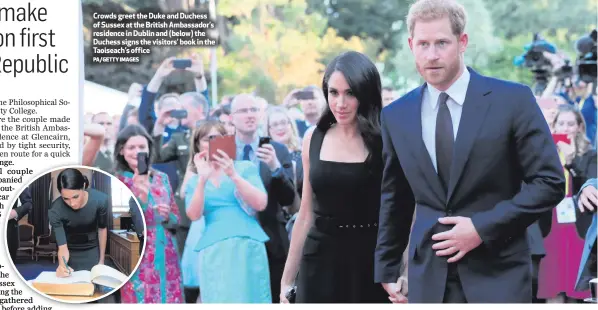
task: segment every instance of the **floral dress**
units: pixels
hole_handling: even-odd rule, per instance
[[[183,287],[180,263],[175,238],[168,230],[163,227],[161,217],[154,207],[162,201],[168,201],[171,206],[171,212],[168,220],[172,223],[177,223],[179,218],[178,209],[167,176],[163,173],[152,170],[150,181],[150,192],[148,196],[148,203],[144,203],[138,198],[140,204],[144,214],[146,227],[146,246],[139,267],[128,282],[121,289],[122,303],[184,303]],[[129,172],[118,172],[117,177],[130,188],[136,197],[141,196],[133,187],[133,174]]]

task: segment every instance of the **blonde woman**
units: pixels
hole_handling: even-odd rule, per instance
[[[267,129],[267,135],[271,137],[274,141],[285,145],[288,149],[291,155],[293,161],[295,177],[295,183],[297,186],[298,193],[301,197],[301,188],[303,173],[301,157],[301,141],[296,124],[292,119],[287,109],[280,107],[271,107],[268,111],[266,119]]]
[[[586,136],[585,123],[581,114],[577,108],[568,104],[559,106],[551,128],[554,134],[566,134],[570,143],[559,141],[556,146],[559,152],[567,180],[566,197],[553,212],[551,222],[540,223],[544,230],[549,232],[544,240],[546,255],[540,263],[539,276],[538,298],[545,299],[550,303],[578,302],[590,296],[590,291],[579,292],[574,290],[578,270],[578,266],[583,250],[585,233],[591,221],[591,214],[589,217],[578,214],[570,220],[564,218],[559,210],[566,210],[565,206],[574,207],[572,196],[579,191],[584,183],[590,178],[596,178],[596,151],[592,149],[589,141]]]

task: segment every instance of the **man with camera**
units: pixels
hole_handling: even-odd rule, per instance
[[[236,95],[231,104],[231,115],[233,124],[236,129],[236,160],[249,160],[255,163],[259,168],[260,175],[268,195],[268,204],[265,210],[257,215],[263,229],[270,239],[266,244],[270,273],[270,279],[273,303],[278,303],[280,294],[280,283],[289,247],[289,242],[285,226],[285,221],[281,206],[291,205],[295,198],[294,176],[291,155],[286,147],[265,137],[260,138],[257,132],[259,127],[260,113],[259,103],[254,96],[247,94]]]

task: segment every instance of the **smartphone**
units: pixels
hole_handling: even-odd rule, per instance
[[[176,59],[174,60],[173,61],[173,67],[177,69],[184,69],[190,67],[191,67],[192,64],[191,59]]]
[[[552,134],[553,139],[555,144],[562,141],[563,142],[568,143],[566,144],[571,144],[571,142],[567,134]]]
[[[214,154],[218,154],[217,150],[221,150],[227,154],[233,161],[236,160],[236,143],[234,135],[227,135],[225,136],[218,136],[213,138],[209,140],[209,144],[208,157],[210,161],[214,161]]]
[[[147,175],[149,171],[149,154],[146,152],[139,152],[137,155],[137,162],[138,160],[137,167],[139,175]]]
[[[297,100],[310,100],[315,98],[313,92],[311,91],[306,91],[302,90],[295,93],[294,96]]]
[[[258,146],[261,147],[265,144],[270,144],[271,142],[271,137],[261,137],[259,138],[259,142]]]
[[[183,119],[187,118],[188,114],[187,110],[183,109],[176,109],[178,110],[174,110],[170,111],[170,116],[177,119]]]

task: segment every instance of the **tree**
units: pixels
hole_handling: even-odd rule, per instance
[[[503,0],[499,1],[491,0],[485,0],[486,5],[491,14],[497,33],[507,39],[510,39],[522,33],[535,32],[544,32],[547,34],[554,34],[557,29],[568,29],[571,34],[585,33],[589,31],[588,25],[596,25],[596,15],[591,12],[596,12],[597,4],[595,0],[529,0],[525,1],[515,0]],[[567,39],[571,42],[577,39],[576,37]]]
[[[334,29],[327,29],[327,18],[315,12],[306,15],[307,5],[305,1],[271,0],[249,0],[241,2],[229,0],[219,0],[217,9],[218,13],[228,19],[234,19],[236,23],[229,25],[230,36],[225,43],[226,49],[220,48],[219,54],[224,56],[219,62],[219,88],[221,94],[227,94],[254,91],[272,103],[279,103],[291,89],[321,83],[322,74],[326,64],[339,53],[346,50],[367,51],[364,42],[356,37],[345,39],[339,36]]]

